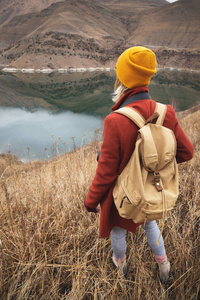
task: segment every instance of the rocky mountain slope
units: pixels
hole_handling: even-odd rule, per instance
[[[155,7],[159,7],[168,4],[168,2],[164,0],[150,0],[152,1],[146,0],[122,0],[124,1],[118,0],[99,0],[97,1],[101,3],[108,7],[125,22],[127,23],[128,22],[128,18],[132,17],[137,14],[142,12]]]
[[[197,63],[200,53],[199,22],[199,0],[180,0],[175,3],[170,4],[164,0],[107,1],[77,0],[79,1],[67,0],[60,1],[54,0],[39,1],[27,0],[13,0],[8,3],[4,0],[0,0],[3,8],[0,18],[0,48],[1,54],[0,65],[21,68],[50,68],[55,69],[59,68],[82,67],[114,67],[117,58],[121,52],[128,47],[139,44],[151,47],[157,52],[160,65],[167,66],[174,66],[174,60],[177,67],[195,69],[199,67]]]
[[[172,4],[152,10],[150,14],[145,14],[140,15],[140,22],[134,17],[130,18],[130,36],[128,40],[135,43],[144,44],[151,46],[160,46],[178,48],[196,49],[200,49],[200,0],[180,0]],[[134,24],[137,23],[137,26]]]
[[[0,29],[16,16],[34,12],[38,12],[48,7],[53,3],[59,2],[63,0],[42,0],[38,1],[30,0],[8,0],[10,1],[5,0],[1,0],[0,3],[1,7],[0,16]]]
[[[91,66],[103,65],[104,60],[111,60],[116,55],[117,47],[125,42],[128,36],[127,34],[126,25],[122,23],[120,19],[113,15],[112,10],[97,2],[88,0],[86,5],[85,1],[80,0],[76,2],[69,0],[63,2],[55,3],[46,9],[38,13],[27,14],[13,18],[4,28],[1,32],[2,40],[6,43],[13,43],[3,53],[3,58],[14,66],[25,67],[32,65],[36,66],[47,65],[51,64],[51,67],[65,66],[74,67],[86,66],[90,65],[91,60]]]

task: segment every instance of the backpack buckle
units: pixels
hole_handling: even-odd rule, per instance
[[[154,174],[155,182],[154,180],[154,185],[156,188],[158,192],[162,191],[163,189],[161,185],[160,186],[160,181],[161,177],[159,171],[158,170],[158,166],[156,166],[155,170],[153,174]]]
[[[159,182],[161,177],[159,172],[158,171],[154,171],[154,175],[155,181],[158,181]]]

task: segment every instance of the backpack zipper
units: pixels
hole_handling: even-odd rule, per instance
[[[121,199],[120,208],[122,208],[123,204],[125,198],[127,198],[127,200],[131,203],[128,197],[126,195]]]

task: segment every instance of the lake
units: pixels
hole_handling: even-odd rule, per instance
[[[113,104],[111,96],[115,79],[114,71],[72,72],[63,73],[55,72],[46,74],[40,73],[34,73],[32,74],[20,72],[16,73],[6,73],[2,71],[0,77],[0,153],[11,153],[17,156],[21,161],[40,159],[42,160],[47,159],[55,155],[67,152],[74,148],[90,142],[94,135],[94,129],[103,129],[103,123],[105,116],[111,112],[110,108]],[[199,72],[193,73],[168,70],[159,70],[157,74],[153,78],[149,87],[151,98],[159,102],[173,105],[177,111],[183,111],[199,103]]]

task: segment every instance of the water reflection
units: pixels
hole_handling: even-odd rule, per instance
[[[75,137],[76,144],[80,147],[85,131],[89,140],[96,128],[102,128],[102,119],[112,111],[110,109],[113,104],[111,99],[115,78],[114,70],[109,72],[89,72],[66,74],[53,73],[49,74],[30,74],[18,73],[12,74],[0,73],[0,152],[6,152],[10,150],[20,158],[29,155],[31,159],[42,158],[51,154],[53,145],[52,132],[54,135],[54,139],[61,138],[60,145],[66,144],[67,150],[72,147],[72,137]],[[199,73],[187,73],[183,72],[159,71],[153,78],[149,87],[151,97],[159,102],[167,104],[173,104],[177,110],[184,110],[198,103],[199,101]]]
[[[50,157],[58,152],[63,153],[72,149],[74,141],[77,146],[79,146],[84,143],[88,143],[92,139],[95,128],[102,128],[102,122],[101,117],[96,117],[83,114],[75,113],[68,111],[57,114],[43,110],[39,110],[33,113],[24,109],[16,108],[0,108],[0,152],[6,152],[10,151],[16,155],[21,159],[42,159]]]

